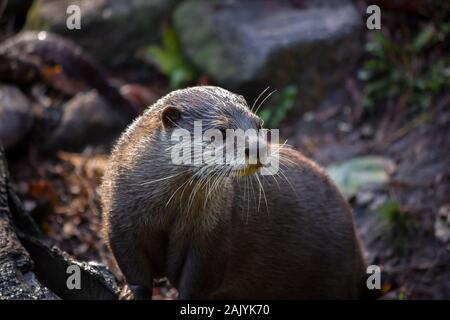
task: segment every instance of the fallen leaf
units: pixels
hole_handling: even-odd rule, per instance
[[[367,156],[350,159],[350,160],[330,165],[327,169],[330,176],[344,194],[349,195],[355,194],[356,192],[369,186],[374,186],[383,184],[388,181],[390,173],[394,171],[395,167],[395,163],[391,160],[386,158],[375,156]]]

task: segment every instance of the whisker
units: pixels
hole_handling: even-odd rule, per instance
[[[256,110],[254,112],[256,115],[258,111],[263,104],[271,95],[277,91],[276,89],[274,90],[266,96],[258,106]]]
[[[258,172],[255,176],[261,188],[264,198],[266,206],[267,214],[269,215],[268,205],[267,198],[265,192],[264,187],[261,182],[259,178]]]
[[[268,87],[265,87],[267,88],[263,90],[258,96],[252,105],[251,109],[250,110],[252,113],[253,111],[253,110],[256,104],[260,98],[270,87],[269,85]]]
[[[143,185],[151,184],[153,183],[162,181],[178,176],[187,172],[188,171],[181,171],[183,172],[179,172],[170,176],[158,179],[157,179],[150,181],[145,182],[140,185]]]

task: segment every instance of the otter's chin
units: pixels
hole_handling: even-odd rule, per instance
[[[238,176],[242,177],[243,176],[251,176],[256,175],[262,166],[258,164],[256,165],[247,165],[246,167],[238,169],[235,170],[235,175]]]

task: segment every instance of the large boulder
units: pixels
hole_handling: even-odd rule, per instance
[[[252,95],[269,85],[279,89],[292,83],[299,87],[298,101],[305,107],[310,107],[316,103],[334,87],[339,85],[355,64],[362,52],[362,42],[360,38],[363,29],[360,17],[352,1],[301,1],[302,5],[294,1],[260,1],[256,0],[223,2],[200,0],[189,0],[182,3],[174,13],[174,22],[187,55],[198,68],[213,78],[219,84],[245,94]]]
[[[150,44],[155,43],[160,35],[161,23],[177,0],[130,0],[126,1],[118,0],[40,0],[32,7],[27,23],[27,27],[33,29],[45,29],[64,36],[73,40],[79,44],[103,63],[110,66],[122,65],[130,61],[135,55],[137,50]],[[65,12],[69,5],[78,5],[81,10],[81,29],[69,30],[66,25],[66,21],[69,15]]]

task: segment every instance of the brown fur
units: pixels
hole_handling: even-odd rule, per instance
[[[164,127],[161,118],[162,110],[168,106],[179,108],[182,117],[177,122],[181,127],[189,128],[194,119],[202,119],[215,128],[223,124],[230,128],[249,128],[257,126],[258,118],[251,113],[242,98],[218,87],[196,87],[173,92],[160,100],[133,123],[119,141],[112,154],[102,187],[102,198],[105,236],[125,277],[129,284],[152,288],[153,279],[166,276],[179,291],[181,299],[297,299],[330,298],[344,299],[360,297],[364,276],[364,265],[354,228],[351,211],[340,193],[321,168],[295,150],[282,148],[280,157],[285,178],[264,176],[260,178],[265,194],[260,192],[257,180],[251,177],[227,178],[212,193],[205,204],[208,187],[196,189],[192,206],[186,209],[191,189],[176,193],[177,188],[191,176],[194,169],[177,166],[170,162],[169,142],[170,129]],[[172,178],[153,183],[148,182],[177,174]],[[167,201],[175,192],[172,200],[167,206]]]

